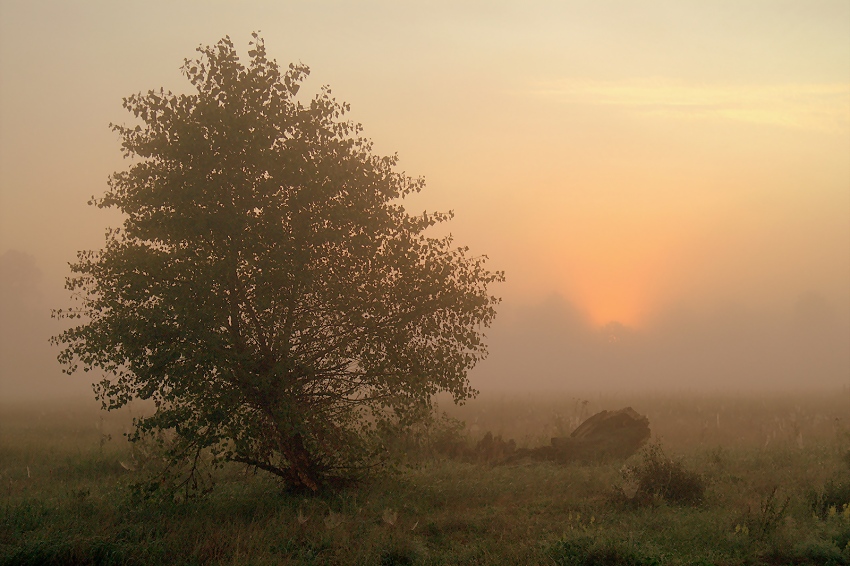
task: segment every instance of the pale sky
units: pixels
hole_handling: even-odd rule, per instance
[[[380,153],[398,153],[403,171],[426,179],[427,189],[408,203],[408,210],[455,210],[449,229],[459,242],[489,256],[491,268],[506,271],[507,282],[493,290],[505,299],[492,334],[491,358],[474,371],[473,383],[481,389],[522,383],[550,387],[627,382],[688,387],[699,383],[738,384],[750,374],[756,384],[808,385],[850,382],[850,1],[758,1],[346,2],[156,1],[146,2],[0,1],[0,254],[22,251],[41,274],[38,316],[67,302],[61,283],[77,250],[102,247],[106,227],[120,224],[118,215],[85,205],[90,196],[103,194],[109,174],[125,166],[109,122],[130,122],[121,97],[154,88],[185,92],[190,86],[178,69],[199,44],[212,44],[228,33],[243,54],[252,31],[261,30],[269,54],[281,63],[302,62],[311,67],[305,95],[327,83],[337,98],[347,102]],[[613,320],[640,336],[640,351],[625,366],[611,365],[597,343],[609,343],[604,326]],[[6,345],[0,393],[16,388],[13,347]],[[830,323],[817,332],[799,332],[808,308]],[[787,361],[788,351],[809,340],[819,345],[816,365],[810,352]],[[700,356],[732,361],[689,372]],[[7,314],[4,336],[17,334]],[[59,370],[48,360],[38,374]],[[531,376],[514,376],[524,367],[535,367]],[[7,285],[5,302],[18,303]],[[729,348],[748,351],[739,361]],[[733,339],[743,326],[753,331]]]

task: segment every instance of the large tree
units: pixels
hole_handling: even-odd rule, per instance
[[[78,324],[53,339],[65,346],[59,357],[68,372],[97,369],[105,376],[95,389],[106,408],[117,408],[136,398],[155,401],[155,413],[137,420],[137,435],[168,430],[172,463],[189,462],[189,480],[199,458],[240,462],[276,474],[294,487],[316,489],[331,478],[346,477],[374,464],[381,447],[373,442],[377,430],[408,425],[430,409],[432,396],[444,390],[460,402],[474,394],[466,373],[487,354],[482,332],[493,320],[497,301],[487,286],[503,279],[502,273],[486,270],[483,257],[470,257],[466,248],[455,247],[450,237],[428,237],[427,228],[451,218],[451,214],[407,214],[401,200],[425,183],[395,171],[396,157],[377,157],[358,126],[343,117],[349,107],[334,100],[328,87],[303,105],[295,96],[309,69],[301,64],[282,70],[267,54],[262,39],[255,34],[244,66],[227,36],[212,47],[202,47],[196,60],[186,60],[182,70],[195,92],[178,95],[162,90],[128,96],[123,102],[139,125],[113,125],[131,166],[111,176],[106,194],[92,203],[121,210],[125,217],[122,229],[109,230],[103,250],[80,252],[67,283],[79,303],[57,314]]]

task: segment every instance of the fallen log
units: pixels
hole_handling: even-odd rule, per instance
[[[649,439],[651,435],[648,418],[639,414],[631,406],[617,411],[603,411],[590,417],[574,430],[569,437],[557,437],[551,439],[551,446],[558,460],[580,460],[625,459],[638,451]]]
[[[550,445],[529,449],[514,449],[514,442],[504,443],[499,437],[495,443],[501,450],[494,451],[492,435],[485,444],[489,449],[486,453],[479,446],[480,459],[502,463],[507,463],[527,459],[565,463],[589,461],[624,460],[639,450],[649,439],[651,435],[648,418],[628,407],[615,411],[603,411],[588,418],[567,437],[556,437],[551,439]]]

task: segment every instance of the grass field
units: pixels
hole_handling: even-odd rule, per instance
[[[850,564],[850,390],[822,394],[762,396],[628,395],[484,395],[463,407],[445,407],[449,414],[467,422],[463,433],[472,444],[489,430],[528,448],[548,443],[550,437],[568,434],[581,420],[600,410],[630,406],[650,418],[654,445],[683,469],[698,475],[706,491],[699,504],[678,504],[661,494],[639,501],[628,497],[635,487],[623,468],[638,469],[652,457],[643,451],[626,462],[562,465],[534,461],[497,465],[453,461],[423,453],[410,455],[416,466],[357,487],[310,497],[288,494],[271,478],[234,466],[217,471],[217,489],[202,499],[167,503],[135,497],[129,486],[142,478],[140,453],[121,436],[129,427],[133,412],[101,413],[95,404],[46,405],[0,404],[0,564],[541,564],[560,565],[727,564]]]

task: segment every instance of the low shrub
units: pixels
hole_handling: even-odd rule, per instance
[[[787,514],[790,501],[790,497],[782,497],[778,495],[778,487],[774,486],[765,496],[761,497],[758,509],[748,506],[736,524],[736,531],[748,535],[754,540],[762,541],[766,540],[777,531],[782,524]]]
[[[686,469],[681,461],[674,460],[666,456],[660,444],[656,443],[648,446],[643,450],[640,461],[623,469],[623,479],[635,486],[634,494],[629,498],[622,488],[618,492],[631,503],[641,505],[648,504],[657,498],[679,505],[699,505],[704,499],[706,486],[704,478],[700,474]]]
[[[827,481],[823,488],[819,490],[811,492],[809,497],[812,510],[819,518],[823,519],[827,518],[830,514],[841,513],[845,511],[850,504],[850,478],[841,478]]]

